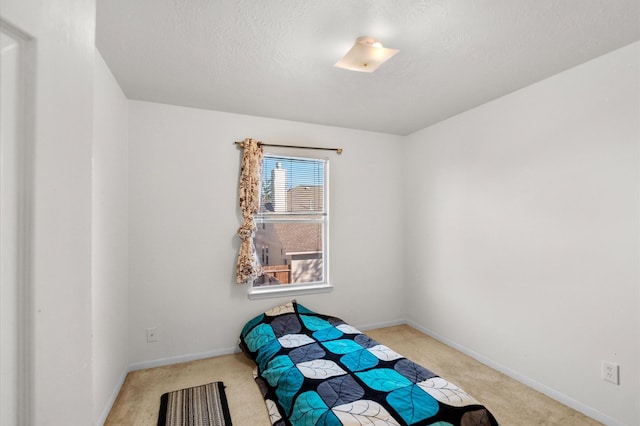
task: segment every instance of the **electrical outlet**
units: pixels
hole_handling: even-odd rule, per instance
[[[610,382],[614,384],[619,385],[619,365],[606,361],[602,361],[602,378],[606,381]]]
[[[148,328],[146,329],[147,343],[151,343],[159,341],[158,340],[157,328],[155,327],[151,327],[153,328]]]

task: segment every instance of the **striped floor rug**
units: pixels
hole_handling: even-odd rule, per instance
[[[166,393],[161,396],[161,403],[158,421],[158,426],[228,426],[232,425],[223,382],[214,382],[207,384]]]

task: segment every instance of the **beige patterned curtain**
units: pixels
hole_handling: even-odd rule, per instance
[[[262,274],[262,269],[258,261],[253,240],[256,228],[253,216],[258,212],[260,204],[260,189],[262,169],[263,149],[260,142],[252,139],[246,139],[243,143],[244,148],[239,187],[239,202],[244,221],[238,232],[241,242],[238,259],[236,280],[237,284],[250,283]]]

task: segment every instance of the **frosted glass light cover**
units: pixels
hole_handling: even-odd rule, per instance
[[[378,41],[370,37],[359,37],[352,48],[348,51],[346,55],[335,64],[336,67],[354,71],[367,72],[373,72],[386,61],[397,53],[400,50],[394,49],[384,48]]]

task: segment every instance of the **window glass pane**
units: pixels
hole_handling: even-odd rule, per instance
[[[324,201],[324,160],[311,159],[265,156],[263,162],[263,169],[261,195],[261,206],[260,213],[269,214],[321,212],[325,212]]]
[[[300,223],[281,222],[277,223],[258,223],[254,240],[257,255],[263,268],[264,275],[256,280],[254,286],[281,284],[315,283],[324,281],[323,254],[323,223]]]

